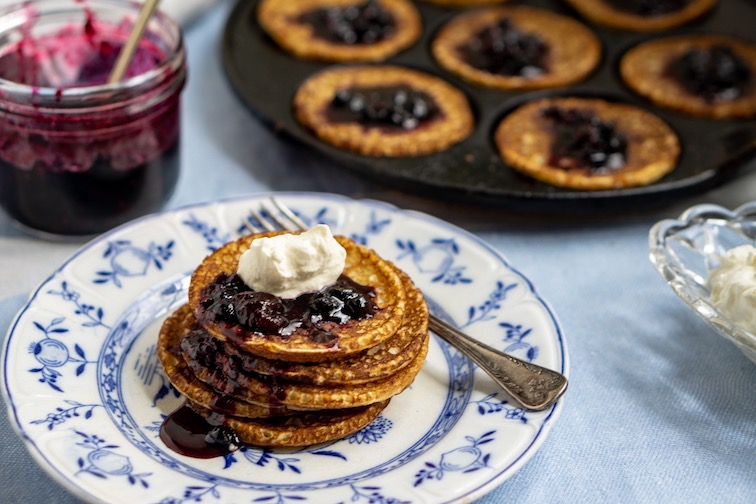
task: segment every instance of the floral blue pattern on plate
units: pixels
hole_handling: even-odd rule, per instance
[[[365,502],[393,503],[470,502],[506,480],[535,454],[562,409],[562,400],[544,412],[526,412],[512,404],[493,382],[455,349],[434,337],[424,369],[410,388],[395,399],[371,425],[343,440],[295,450],[275,450],[247,447],[218,459],[201,460],[181,456],[164,447],[157,434],[162,420],[183,401],[164,376],[156,357],[155,338],[165,316],[185,302],[189,274],[210,251],[245,232],[243,220],[267,195],[252,195],[151,215],[118,228],[87,244],[41,284],[11,325],[3,352],[3,380],[11,420],[40,465],[72,492],[90,502],[126,503],[239,502]],[[309,224],[322,223],[373,248],[407,272],[424,291],[431,311],[491,345],[567,375],[568,360],[564,336],[554,313],[526,277],[510,266],[506,259],[471,234],[428,215],[402,210],[384,203],[319,193],[283,193],[275,195]]]

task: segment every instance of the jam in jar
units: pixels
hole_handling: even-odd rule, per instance
[[[110,73],[139,13],[140,3],[114,0],[28,0],[0,9],[0,202],[6,213],[24,228],[42,237],[87,236],[97,234],[144,214],[159,210],[171,196],[179,177],[180,97],[186,78],[185,51],[180,26],[159,11],[153,15],[121,82],[108,83]]]

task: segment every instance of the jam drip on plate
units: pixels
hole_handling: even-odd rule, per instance
[[[223,416],[219,414],[213,414],[209,420],[200,415],[188,404],[184,404],[166,417],[161,426],[159,434],[162,441],[170,448],[177,453],[194,458],[212,458],[226,455],[239,449],[242,445],[237,434],[233,430],[223,426]]]
[[[359,122],[364,125],[391,128],[398,128],[402,130],[414,130],[424,122],[431,120],[440,112],[433,98],[423,92],[415,90],[408,86],[382,86],[378,87],[351,88],[339,90],[336,94],[327,110],[328,119],[333,122]]]
[[[390,37],[395,32],[395,21],[392,15],[387,11],[375,0],[367,0],[367,1],[345,7],[336,7],[320,8],[303,13],[298,19],[300,23],[312,25],[314,36],[332,42],[352,45],[361,44],[371,44]]]
[[[679,11],[686,7],[690,2],[690,0],[607,0],[607,2],[619,10],[633,14],[650,17],[663,15]]]
[[[587,169],[594,173],[604,173],[618,169],[625,165],[627,142],[626,138],[614,128],[613,124],[605,122],[588,110],[578,109],[565,109],[558,107],[552,106],[545,109],[542,113],[543,117],[550,122],[554,134],[549,165],[567,170],[574,169]]]
[[[222,273],[211,283],[204,287],[200,303],[204,312],[203,317],[207,320],[226,324],[230,330],[228,335],[233,341],[243,340],[243,332],[246,331],[260,335],[290,336],[298,328],[304,329],[313,341],[326,343],[335,341],[335,336],[322,325],[329,322],[345,325],[349,321],[370,318],[379,309],[372,299],[376,296],[372,290],[356,283],[342,275],[335,284],[313,293],[304,293],[293,299],[283,299],[271,294],[251,290],[236,273],[230,275]],[[241,333],[234,328],[241,329]]]
[[[546,72],[546,59],[548,52],[548,45],[537,35],[521,31],[515,27],[509,19],[505,18],[498,23],[482,30],[466,43],[457,48],[463,60],[475,68],[494,74],[510,76],[536,77]]]
[[[708,102],[732,100],[744,94],[745,90],[751,85],[752,76],[749,66],[734,54],[730,47],[716,45],[711,47],[692,49],[670,63],[668,71],[669,75],[680,83],[691,93],[701,97]]]

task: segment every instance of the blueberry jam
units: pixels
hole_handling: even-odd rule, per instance
[[[541,115],[550,122],[554,134],[549,165],[567,170],[574,169],[587,169],[594,173],[603,173],[619,169],[625,165],[626,157],[627,139],[610,124],[603,121],[588,110],[578,109],[568,109],[553,106],[546,108]]]
[[[265,359],[266,374],[258,372],[256,368],[260,357],[250,353],[231,342],[222,342],[208,334],[205,330],[200,328],[189,333],[180,341],[180,350],[186,361],[195,360],[202,366],[208,369],[219,369],[223,367],[222,363],[218,362],[217,356],[223,355],[234,365],[227,377],[235,380],[238,372],[250,373],[263,379],[268,376],[272,379],[280,378],[291,367],[291,363],[283,361]],[[210,406],[212,410],[233,414],[233,412],[223,408],[227,406],[222,403]],[[274,403],[278,394],[273,394]]]
[[[124,5],[123,21],[98,18],[97,1],[84,8],[84,20],[80,21],[82,6],[71,11],[45,10],[52,7],[40,4],[38,13],[23,25],[2,33],[0,45],[0,204],[9,216],[28,230],[47,236],[91,236],[158,209],[169,199],[178,181],[180,160],[180,96],[186,77],[184,54],[178,26],[157,22],[143,36],[126,71],[125,79],[116,86],[106,84],[114,64],[130,32],[128,5]],[[127,79],[140,76],[140,81]]]
[[[679,11],[687,6],[691,0],[607,0],[609,4],[622,11],[641,16],[647,16],[649,17],[663,15]]]
[[[417,128],[423,123],[434,119],[439,113],[439,109],[433,98],[421,91],[415,90],[408,86],[381,86],[379,87],[357,87],[339,90],[335,95],[327,111],[328,119],[333,122],[358,122],[366,126],[371,126],[405,130],[413,130]]]
[[[151,159],[144,160],[126,169],[115,168],[111,155],[101,154],[88,166],[80,170],[73,170],[64,162],[51,166],[39,161],[29,169],[22,169],[0,157],[0,200],[5,211],[24,226],[56,235],[93,235],[159,208],[171,195],[179,177],[179,139],[175,128],[179,122],[164,117],[170,124],[169,129],[155,129],[157,141],[165,145],[164,150]],[[68,148],[74,149],[78,146],[56,141],[49,137],[35,135],[29,138],[29,146],[66,153]],[[17,137],[7,137],[0,150],[14,141]],[[6,129],[0,123],[0,136]]]
[[[344,7],[332,7],[315,9],[304,13],[298,17],[298,22],[312,26],[314,35],[319,38],[332,42],[353,45],[360,44],[364,45],[374,43],[390,37],[394,33],[396,24],[392,15],[382,7],[377,0],[368,0],[364,2]]]
[[[509,19],[505,18],[497,24],[487,27],[475,35],[466,43],[457,48],[463,60],[475,68],[497,75],[535,77],[547,71],[546,59],[549,51],[548,45],[537,35],[524,32],[516,28]]]
[[[335,284],[313,293],[305,293],[293,299],[283,299],[267,293],[253,291],[235,273],[230,275],[221,273],[213,282],[203,288],[200,302],[205,320],[226,324],[228,331],[227,336],[233,341],[244,341],[244,331],[261,335],[277,335],[283,337],[289,336],[299,328],[303,329],[313,341],[330,344],[335,343],[335,336],[326,327],[327,323],[344,324],[350,321],[370,318],[379,309],[373,300],[375,294],[369,289],[359,285],[342,275]],[[237,328],[243,331],[239,335]]]
[[[194,374],[204,374],[203,380],[220,393],[216,397],[235,398],[244,399],[244,393],[256,386],[251,383],[260,384],[265,388],[264,394],[267,406],[272,410],[281,412],[286,394],[286,390],[283,384],[274,376],[258,374],[244,370],[242,352],[232,356],[225,352],[221,341],[202,330],[195,330],[186,335],[180,343],[181,351],[185,361]],[[211,410],[233,414],[230,402],[226,403],[222,400],[215,400]]]
[[[63,27],[54,34],[36,37],[27,36],[14,44],[4,47],[0,53],[0,77],[15,83],[38,87],[48,87],[62,89],[100,85],[106,83],[129,34],[128,30],[123,27],[98,22],[91,11],[87,11],[83,25],[72,24]],[[125,73],[126,78],[134,77],[157,67],[165,58],[163,51],[146,37],[138,45]]]
[[[738,58],[729,47],[716,45],[708,48],[691,49],[680,57],[671,62],[668,68],[668,74],[677,80],[691,93],[701,97],[708,102],[732,100],[742,96],[752,83],[752,77],[751,70],[747,63]]]
[[[222,425],[223,416],[215,413],[209,420],[198,414],[189,404],[184,404],[166,417],[160,428],[159,435],[161,440],[171,449],[177,453],[195,458],[213,458],[227,455],[239,449],[242,445],[237,434],[231,429]]]

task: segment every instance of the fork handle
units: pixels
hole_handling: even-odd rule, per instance
[[[429,321],[429,328],[440,337],[459,350],[473,361],[510,395],[513,400],[525,409],[532,410],[543,410],[551,406],[565,392],[568,383],[565,376],[557,372],[522,360],[497,350],[474,339],[453,327],[437,317],[431,315]]]

